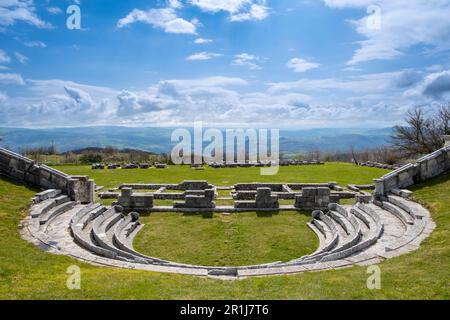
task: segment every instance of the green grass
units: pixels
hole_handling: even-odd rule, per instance
[[[73,175],[88,175],[95,180],[97,185],[106,187],[106,189],[119,186],[123,183],[178,183],[184,180],[206,180],[210,183],[220,186],[230,186],[236,183],[263,182],[312,182],[323,183],[333,181],[337,182],[345,188],[348,183],[361,184],[372,183],[374,178],[377,178],[388,172],[388,170],[356,166],[346,163],[328,163],[322,166],[296,166],[280,167],[278,174],[273,176],[261,176],[259,168],[226,168],[216,169],[208,167],[201,171],[193,170],[188,166],[171,166],[167,169],[135,169],[123,170],[119,169],[115,170],[91,170],[90,166],[57,166],[54,168]]]
[[[366,286],[367,275],[365,267],[354,267],[340,270],[238,280],[234,281],[224,281],[188,276],[109,268],[93,266],[65,256],[54,255],[44,252],[20,238],[17,226],[23,216],[31,198],[36,191],[2,178],[0,182],[0,299],[284,299],[450,299],[450,198],[448,192],[450,188],[450,174],[415,188],[415,198],[427,204],[437,225],[436,230],[423,244],[419,250],[381,263],[381,290],[369,290]],[[307,177],[300,172],[293,177],[284,176],[283,180],[310,182],[336,180],[344,185],[343,178],[355,183],[366,182],[374,172],[364,173],[365,167],[352,172],[351,166],[338,166],[339,170],[328,166],[317,169],[316,177],[310,172]],[[81,290],[70,291],[66,288],[67,268],[75,263],[81,268]],[[173,167],[158,181],[171,180],[175,182],[187,178],[188,169],[185,176],[168,176],[170,170],[179,171]],[[114,176],[110,182],[105,174],[100,184],[113,186],[119,184],[120,177]],[[230,182],[240,179],[224,172],[217,175],[227,175]],[[80,173],[87,173],[85,168],[72,168]],[[210,180],[216,182],[226,178],[218,177]],[[350,173],[350,177],[342,176],[343,171]],[[102,173],[90,175],[97,179]],[[133,183],[136,177],[129,177]],[[266,218],[275,220],[280,217]]]
[[[243,213],[224,216],[219,214],[212,215],[165,213],[157,213],[141,218],[141,222],[147,224],[135,240],[134,245],[139,252],[152,256],[178,262],[203,265],[220,266],[231,266],[267,263],[278,261],[287,261],[313,252],[318,246],[317,236],[305,225],[311,218],[302,214],[290,212],[281,212],[273,215],[269,214]]]

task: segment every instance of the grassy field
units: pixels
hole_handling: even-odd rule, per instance
[[[447,193],[450,188],[450,174],[414,188],[415,198],[429,206],[437,226],[435,232],[426,240],[418,251],[380,263],[382,290],[370,290],[366,288],[367,268],[355,267],[339,270],[270,277],[244,279],[233,281],[224,281],[187,276],[99,267],[86,264],[68,257],[48,254],[21,239],[17,227],[21,219],[26,213],[30,198],[36,191],[0,177],[0,299],[7,299],[450,299],[450,198]],[[344,185],[348,182],[361,183],[369,182],[373,175],[380,175],[383,171],[344,165],[328,166],[317,168],[315,174],[302,172],[299,168],[298,173],[281,171],[279,181],[299,181],[312,182],[334,180]],[[195,177],[188,169],[172,167],[165,172],[149,170],[140,180],[157,182],[170,180],[175,182]],[[127,176],[127,182],[136,182],[136,176],[123,172],[116,171],[110,181],[106,173],[100,172],[91,173],[89,169],[73,167],[66,172],[81,174],[89,174],[102,185],[115,186],[121,182],[121,173]],[[234,179],[232,173],[217,171],[217,178],[207,170],[198,179],[206,178],[213,183],[240,180],[252,180],[256,177],[241,171]],[[74,264],[81,268],[81,290],[70,291],[66,288],[67,268]],[[290,246],[298,245],[295,240],[279,239],[284,242],[281,252],[290,250]],[[312,243],[301,243],[299,250],[306,250]],[[275,229],[280,228],[275,223],[279,216],[263,219],[273,220]],[[158,230],[158,217],[154,216],[154,230]],[[257,226],[260,218],[255,218],[251,225]],[[200,249],[198,242],[190,244]],[[246,235],[250,240],[261,239]],[[168,172],[181,173],[173,176]],[[261,258],[253,255],[255,261]],[[236,224],[246,224],[237,220]],[[197,259],[205,259],[198,254]]]
[[[326,182],[335,181],[344,187],[349,183],[361,184],[366,183],[372,183],[373,179],[379,177],[388,172],[387,170],[355,166],[347,163],[328,163],[322,166],[296,166],[280,167],[278,174],[273,176],[261,176],[259,168],[228,168],[216,169],[208,167],[203,170],[194,170],[187,166],[171,166],[167,169],[151,169],[145,170],[141,169],[117,170],[93,170],[88,166],[57,166],[54,168],[73,175],[88,175],[95,180],[97,185],[108,187],[116,187],[123,183],[178,183],[184,180],[206,180],[210,183],[220,186],[225,186],[232,185],[239,182],[243,183],[256,182]]]
[[[272,216],[265,214],[247,213],[225,216],[215,213],[212,217],[199,214],[176,214],[158,213],[141,218],[141,222],[146,224],[136,239],[134,245],[137,250],[148,255],[179,262],[202,265],[227,266],[248,265],[290,260],[312,252],[317,248],[318,244],[317,236],[305,225],[312,218],[302,214],[290,212],[281,212]]]

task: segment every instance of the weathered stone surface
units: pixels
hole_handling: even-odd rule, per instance
[[[327,209],[328,205],[333,200],[337,200],[332,202],[339,202],[337,195],[332,195],[330,188],[326,187],[307,187],[303,188],[301,194],[295,196],[295,207],[301,210],[323,210]]]
[[[450,170],[450,146],[447,145],[443,148],[421,158],[414,164],[408,164],[396,170],[391,172],[379,179],[375,180],[376,189],[375,190],[375,197],[377,198],[385,196],[393,189],[402,189],[407,188],[416,183],[422,182],[437,176],[445,172]]]
[[[118,199],[117,204],[121,206],[126,210],[146,211],[153,207],[153,202],[154,198],[153,194],[145,193],[133,193],[133,190],[130,188],[121,188],[121,194]]]

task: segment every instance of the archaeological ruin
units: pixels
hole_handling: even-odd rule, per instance
[[[96,187],[94,181],[85,176],[71,176],[49,167],[35,163],[31,160],[0,147],[0,173],[23,183],[39,187],[43,190],[33,198],[29,216],[23,221],[21,232],[23,238],[50,252],[67,255],[97,265],[204,276],[244,277],[296,273],[314,270],[338,269],[355,265],[369,265],[416,250],[424,239],[433,232],[435,225],[427,209],[411,200],[411,192],[406,188],[441,174],[450,170],[450,146],[447,146],[413,163],[403,166],[374,181],[374,185],[359,185],[353,184],[343,187],[334,182],[324,183],[241,183],[230,186],[217,186],[204,181],[182,181],[177,184],[123,184],[104,193]],[[139,221],[139,215],[151,212],[210,212],[236,214],[246,211],[280,211],[312,211],[312,220],[308,225],[318,236],[320,244],[314,253],[285,262],[276,262],[258,265],[213,267],[178,263],[140,254],[133,247],[133,240],[144,226]],[[110,207],[95,202],[95,192],[101,198],[112,198],[115,202]],[[229,205],[216,205],[217,200],[224,197],[223,193],[228,194]],[[169,200],[173,205],[157,205],[158,200]],[[353,204],[340,205],[341,199],[352,199]],[[101,166],[92,169],[102,170]],[[161,169],[166,166],[158,164]]]

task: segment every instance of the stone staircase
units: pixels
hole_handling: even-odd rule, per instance
[[[227,276],[240,277],[285,274],[316,270],[336,269],[351,266],[355,264],[364,265],[373,264],[417,249],[422,241],[436,228],[429,213],[425,208],[409,199],[390,194],[381,201],[367,203],[359,202],[351,206],[330,205],[326,213],[321,211],[314,211],[312,220],[308,225],[318,236],[320,243],[319,247],[314,253],[286,262],[277,262],[259,265],[234,267],[212,267],[182,264],[147,256],[135,251],[133,247],[133,240],[142,228],[138,214],[132,213],[125,215],[121,206],[108,207],[100,204],[81,205],[72,201],[59,190],[47,190],[35,196],[28,218],[23,223],[22,233],[23,237],[50,252],[68,255],[93,264],[116,267],[205,276]]]

